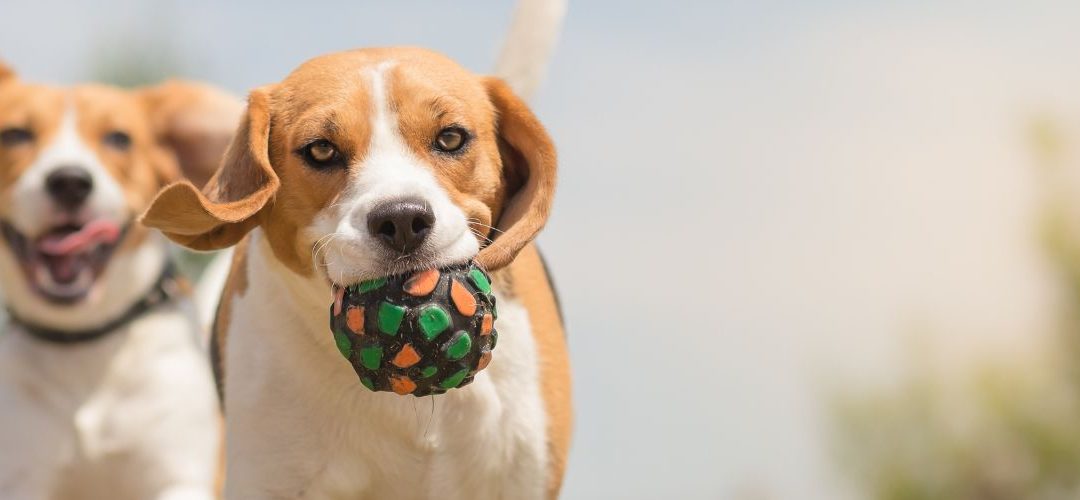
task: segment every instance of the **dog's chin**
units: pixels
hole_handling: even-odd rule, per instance
[[[6,243],[18,262],[24,278],[32,291],[45,301],[57,305],[72,305],[85,300],[98,286],[99,279],[131,224],[121,225],[106,219],[96,219],[81,223],[69,223],[51,227],[34,236],[30,236],[20,231],[7,221],[0,221],[0,230]]]

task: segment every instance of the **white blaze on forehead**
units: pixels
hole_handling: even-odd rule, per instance
[[[335,234],[315,258],[317,266],[320,257],[325,259],[330,279],[345,281],[382,275],[387,263],[380,259],[379,244],[367,231],[367,217],[371,210],[382,203],[404,198],[413,198],[427,201],[435,216],[435,223],[423,249],[434,257],[433,266],[465,261],[478,253],[479,245],[469,228],[465,214],[450,198],[428,166],[410,150],[400,132],[398,118],[390,106],[389,75],[396,62],[386,60],[373,68],[362,70],[361,77],[370,82],[370,94],[373,107],[371,118],[371,135],[366,155],[360,163],[348,166],[353,174],[339,201],[319,215],[310,230],[315,239]]]
[[[76,106],[71,102],[66,108],[57,131],[32,164],[20,177],[13,187],[13,205],[11,209],[11,221],[19,231],[32,236],[45,230],[55,223],[55,208],[46,190],[46,180],[51,173],[62,167],[83,168],[92,178],[93,188],[83,208],[89,218],[108,218],[119,223],[123,221],[125,210],[124,192],[114,177],[107,171],[96,152],[87,144],[79,132]]]

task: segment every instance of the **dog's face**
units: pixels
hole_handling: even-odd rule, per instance
[[[276,256],[298,274],[322,273],[328,280],[342,284],[403,271],[462,262],[474,258],[492,270],[506,265],[535,235],[546,221],[555,182],[555,153],[549,137],[525,105],[500,81],[471,74],[443,56],[421,49],[369,49],[322,56],[305,63],[282,82],[252,92],[247,117],[220,171],[201,194],[188,184],[176,184],[160,194],[143,221],[161,229],[176,241],[200,250],[232,245],[254,226],[262,226]]]
[[[114,256],[134,250],[146,237],[146,230],[133,223],[163,185],[179,178],[183,172],[205,179],[213,169],[210,157],[222,154],[240,115],[240,105],[223,93],[196,84],[172,83],[133,92],[100,85],[83,85],[65,88],[25,83],[16,78],[11,71],[0,67],[0,225],[3,235],[0,263],[5,294],[59,308],[102,300],[100,281]]]

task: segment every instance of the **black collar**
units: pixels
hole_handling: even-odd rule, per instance
[[[96,340],[117,329],[153,308],[174,298],[179,292],[177,273],[174,263],[168,260],[157,281],[144,297],[135,303],[118,317],[96,328],[81,330],[62,330],[33,324],[20,319],[8,308],[8,314],[12,322],[19,325],[29,334],[36,339],[46,342],[60,344],[75,344]]]

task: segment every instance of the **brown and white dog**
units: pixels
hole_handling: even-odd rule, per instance
[[[364,498],[531,499],[557,496],[569,445],[571,422],[569,368],[557,303],[539,255],[531,241],[546,221],[555,186],[556,155],[546,131],[524,103],[500,79],[475,76],[441,55],[418,48],[381,48],[331,54],[308,61],[281,82],[251,92],[246,116],[220,170],[202,192],[187,181],[175,184],[160,193],[142,220],[179,243],[200,251],[238,245],[216,326],[226,417],[227,452],[226,497],[238,499],[281,498]],[[332,286],[404,271],[475,260],[492,272],[499,309],[500,342],[490,366],[469,385],[429,400],[367,391],[339,354],[327,326]]]
[[[238,100],[207,86],[177,82],[131,91],[100,85],[60,87],[25,83],[0,64],[0,221],[4,242],[0,244],[0,283],[10,318],[0,338],[0,496],[5,499],[85,498],[176,499],[212,498],[219,443],[219,415],[212,380],[192,306],[169,272],[167,240],[135,222],[160,188],[185,173],[197,181],[209,178],[230,140],[243,108]]]

